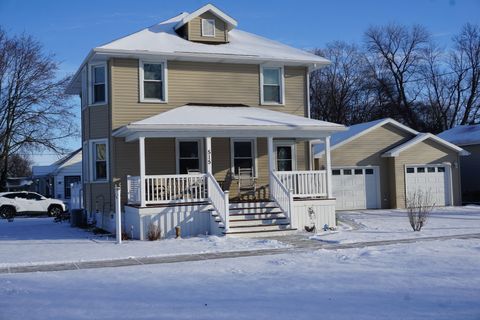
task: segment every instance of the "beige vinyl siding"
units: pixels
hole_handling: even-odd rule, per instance
[[[458,165],[459,158],[458,154],[454,151],[443,146],[431,140],[425,140],[400,153],[400,155],[394,159],[395,163],[396,189],[396,203],[398,208],[404,208],[406,203],[405,194],[406,194],[405,181],[405,165],[426,164],[436,164],[447,163],[452,164],[456,162]],[[453,196],[454,205],[461,205],[460,176],[458,166],[451,165],[452,172]]]
[[[152,116],[189,103],[239,104],[260,107],[259,65],[232,64],[176,61],[168,61],[168,103],[157,103],[139,102],[139,61],[132,59],[113,59],[111,64],[112,90],[112,130],[127,124]],[[306,67],[285,67],[285,90],[286,102],[285,106],[260,106],[268,109],[302,116],[306,116]]]
[[[188,30],[187,34],[190,41],[206,42],[210,42],[223,43],[228,42],[228,33],[226,23],[215,15],[208,11],[190,21],[188,24]],[[215,37],[208,37],[202,36],[202,31],[201,20],[204,19],[215,19]]]
[[[395,205],[392,201],[391,195],[395,193],[390,179],[394,179],[393,176],[392,165],[389,165],[389,159],[380,157],[383,153],[411,139],[413,135],[390,124],[386,124],[343,145],[331,151],[332,167],[351,166],[366,166],[368,165],[379,166],[380,170],[380,177],[381,203],[382,208],[390,208]],[[324,167],[324,157],[319,160],[320,168]]]
[[[88,211],[93,213],[97,211],[102,212],[105,214],[109,214],[114,208],[111,206],[110,191],[110,183],[88,183],[84,185],[85,189],[86,198],[85,207]]]
[[[463,201],[480,201],[480,145],[468,145],[461,147],[470,153],[470,155],[461,157],[460,164],[461,178]]]
[[[82,111],[82,116],[83,120],[82,127],[82,135],[86,140],[93,139],[106,138],[110,136],[109,116],[109,107],[106,105],[100,106],[88,107]]]

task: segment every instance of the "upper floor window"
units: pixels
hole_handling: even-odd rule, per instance
[[[166,62],[140,62],[140,101],[162,102],[166,102]]]
[[[106,88],[106,64],[100,64],[91,66],[90,79],[91,86],[90,90],[91,94],[91,104],[102,104],[106,103],[106,95],[107,97]]]
[[[261,94],[262,104],[284,104],[283,74],[283,67],[261,67]]]
[[[215,20],[213,19],[203,19],[201,20],[202,24],[202,36],[211,37],[215,37]]]

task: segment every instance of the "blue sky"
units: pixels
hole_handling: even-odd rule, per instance
[[[251,32],[300,48],[309,49],[323,46],[327,43],[336,40],[351,42],[361,42],[363,33],[370,25],[378,25],[394,22],[405,24],[424,24],[439,42],[447,46],[453,34],[457,33],[465,22],[480,23],[480,0],[356,0],[339,0],[319,1],[307,0],[285,1],[241,1],[237,0],[223,1],[219,0],[210,2],[225,11],[239,22],[239,28]],[[73,73],[91,48],[105,43],[166,19],[183,11],[191,12],[209,2],[193,0],[175,1],[152,0],[70,1],[26,1],[0,0],[0,25],[12,34],[25,32],[34,36],[43,43],[47,51],[55,54],[58,60],[62,62],[62,73]],[[46,164],[57,158],[52,155],[39,156],[35,154],[34,161],[38,164]],[[80,140],[71,142],[71,149],[80,147]]]

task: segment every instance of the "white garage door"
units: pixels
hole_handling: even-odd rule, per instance
[[[442,206],[451,205],[450,178],[448,167],[444,165],[412,165],[410,166],[406,166],[406,191],[407,199],[415,193],[420,194],[420,193],[436,206]]]
[[[336,206],[337,210],[366,209],[379,208],[378,193],[378,174],[379,176],[378,167],[350,167],[348,168],[334,168],[332,171],[332,180],[333,194],[336,199]]]

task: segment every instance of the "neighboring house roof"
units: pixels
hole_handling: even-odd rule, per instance
[[[416,137],[382,154],[382,157],[396,157],[402,152],[419,143],[428,139],[432,140],[447,148],[455,151],[461,155],[466,156],[470,154],[470,153],[455,145],[437,136],[430,133],[419,133]]]
[[[228,30],[231,30],[237,26],[237,21],[211,4],[207,4],[194,12],[190,14],[185,15],[175,26],[174,29],[177,30],[195,18],[199,16],[208,11],[212,12],[215,15],[224,21],[227,25]]]
[[[247,32],[236,29],[232,30],[228,33],[229,42],[222,44],[208,44],[186,40],[176,33],[175,27],[194,14],[183,13],[177,16],[106,44],[95,48],[91,51],[77,71],[67,89],[67,93],[76,94],[81,90],[80,78],[81,70],[85,64],[96,56],[105,58],[105,56],[131,57],[133,55],[147,58],[152,55],[164,57],[171,60],[199,61],[214,62],[259,63],[276,62],[287,63],[293,65],[303,65],[315,68],[331,63],[327,59],[299,49]]]
[[[139,121],[133,122],[114,131],[113,136],[126,137],[128,142],[139,137],[127,138],[139,132],[149,132],[151,136],[174,136],[179,137],[196,135],[194,136],[225,136],[226,131],[232,135],[232,132],[243,137],[254,134],[264,134],[268,136],[274,132],[278,135],[293,137],[320,136],[329,135],[333,132],[344,130],[344,126],[333,123],[311,119],[304,117],[260,108],[244,106],[221,106],[185,105]]]
[[[380,119],[372,121],[358,124],[347,127],[346,131],[336,133],[332,135],[330,140],[331,150],[333,150],[345,144],[386,124],[390,124],[413,134],[417,136],[418,132],[408,127],[393,119],[389,118]],[[324,144],[319,142],[314,142],[314,155],[319,158],[324,152]]]
[[[457,126],[451,129],[445,131],[439,134],[438,136],[445,140],[457,145],[462,146],[469,145],[480,144],[480,124],[475,125],[465,125]]]
[[[77,156],[81,157],[82,153],[82,149],[81,148],[72,152],[56,161],[50,165],[42,166],[33,166],[32,168],[33,176],[36,177],[40,176],[53,175],[57,172],[64,166],[72,159]]]

